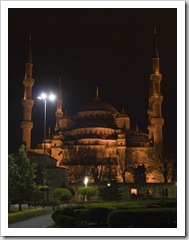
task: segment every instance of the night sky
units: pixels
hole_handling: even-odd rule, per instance
[[[101,9],[63,9],[59,8],[55,9],[13,9],[8,10],[8,143],[9,153],[16,152],[21,144],[21,130],[20,126],[23,114],[23,109],[21,104],[24,90],[23,81],[25,70],[25,64],[27,59],[29,38],[30,32],[32,37],[33,73],[34,80],[33,93],[34,104],[32,118],[34,125],[32,132],[32,148],[43,139],[43,102],[38,101],[37,96],[43,91],[51,91],[58,95],[59,89],[59,79],[62,78],[62,88],[63,110],[70,114],[74,113],[83,104],[93,100],[95,96],[96,86],[98,86],[100,98],[116,107],[120,113],[123,107],[131,119],[131,127],[138,125],[141,130],[147,133],[148,117],[147,113],[150,77],[152,70],[152,59],[154,51],[154,29],[156,25],[160,62],[160,71],[163,76],[161,87],[163,98],[162,110],[165,121],[164,130],[164,142],[170,146],[176,147],[177,118],[177,9],[129,9],[125,8]],[[51,127],[53,133],[55,122],[56,103],[47,102],[47,127]]]

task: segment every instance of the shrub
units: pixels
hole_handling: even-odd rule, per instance
[[[90,208],[90,221],[93,222],[101,223],[102,222],[107,222],[108,215],[110,211],[108,208],[104,207],[93,207],[95,208]]]
[[[83,187],[81,188],[77,191],[78,196],[79,195],[90,197],[93,196],[98,196],[99,194],[99,193],[98,189],[97,189],[93,187]]]
[[[47,213],[45,209],[43,208],[39,208],[35,209],[25,210],[22,211],[11,213],[8,214],[8,224],[11,224],[17,222],[22,221],[38,216],[42,215]]]
[[[57,199],[61,201],[67,201],[72,195],[70,190],[68,189],[62,188],[58,188],[53,192],[53,196],[56,200]]]
[[[161,201],[163,202],[159,202],[158,205],[163,208],[176,208],[177,206],[177,202],[175,201],[166,201],[168,202]]]
[[[73,213],[74,213],[74,215],[76,218],[80,223],[88,223],[90,220],[90,210],[88,209],[75,209]]]
[[[144,207],[149,208],[161,208],[159,205],[155,204],[145,204]]]
[[[103,200],[107,201],[116,200],[120,200],[121,198],[121,192],[117,185],[113,185],[109,186],[103,186],[99,187],[100,196],[102,199]]]
[[[160,209],[156,208],[154,209],[143,209],[117,210],[110,213],[108,217],[108,225],[109,227],[120,228],[126,228],[130,227],[141,228],[141,227],[146,228],[171,228],[176,227],[177,218],[177,214],[176,209]]]
[[[76,227],[77,223],[76,218],[69,216],[63,215],[59,215],[56,219],[56,226],[65,228],[69,228],[69,227],[71,228]]]
[[[82,206],[75,205],[77,206],[67,207],[54,211],[51,217],[52,217],[53,221],[56,222],[57,217],[61,215],[64,215],[73,217],[75,216],[74,214],[74,210],[77,209],[85,209],[85,206],[80,205]]]
[[[62,209],[62,211],[63,215],[72,216],[73,218],[74,214],[73,212],[75,208],[76,207],[66,207]]]
[[[54,222],[56,222],[57,217],[61,215],[63,215],[63,211],[61,210],[57,210],[53,212],[52,216],[51,216]]]
[[[38,186],[38,190],[44,192],[45,191],[49,191],[49,186],[45,185],[46,186]]]

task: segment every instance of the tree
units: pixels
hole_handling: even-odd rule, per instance
[[[63,188],[57,188],[53,193],[53,198],[57,199],[57,200],[65,202],[68,201],[68,200],[72,195],[71,191],[69,189]]]
[[[63,161],[62,159],[62,164],[69,167],[69,174],[73,181],[78,182],[83,181],[83,177],[86,175],[90,175],[91,174],[93,178],[95,183],[99,182],[102,175],[102,167],[104,163],[103,159],[104,157],[104,151],[94,148],[87,146],[81,146],[77,147],[73,146],[69,146],[64,152]]]
[[[97,189],[93,187],[81,187],[83,188],[79,188],[79,191],[78,189],[77,194],[82,196],[85,197],[86,201],[87,200],[91,199],[89,198],[93,196],[98,196],[100,194],[98,189]]]
[[[25,150],[25,146],[21,145],[18,152],[18,156],[14,157],[13,155],[9,155],[8,158],[8,184],[9,204],[13,201],[17,202],[19,205],[19,211],[21,211],[21,204],[26,201],[30,200],[31,197],[35,190],[35,181],[34,183],[36,169],[36,165],[30,161]]]
[[[130,173],[130,166],[132,162],[132,151],[131,151],[127,149],[126,151],[124,150],[118,152],[118,158],[117,156],[118,165],[118,169],[119,173],[122,178],[123,183],[126,183],[126,179],[125,175],[128,170]]]
[[[108,157],[106,161],[106,163],[105,172],[103,176],[105,181],[105,182],[110,183],[117,183],[117,171],[116,173],[117,169],[116,167],[117,165],[117,159],[109,157]]]
[[[139,164],[135,169],[134,167],[133,173],[134,183],[146,183],[146,169],[144,164]]]
[[[152,170],[156,170],[160,173],[162,174],[165,183],[166,183],[170,180],[175,180],[176,182],[176,171],[177,173],[176,166],[176,158],[172,151],[171,151],[164,146],[160,145],[158,145],[152,150],[154,151],[149,152],[149,157],[151,162],[151,166]]]

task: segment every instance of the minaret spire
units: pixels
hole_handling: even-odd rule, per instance
[[[28,63],[32,63],[31,64],[33,63],[32,57],[32,53],[31,42],[31,34],[30,32],[29,39],[29,50],[28,59]]]
[[[33,122],[31,121],[32,117],[32,109],[34,102],[32,98],[32,88],[34,84],[34,79],[32,78],[33,72],[32,52],[31,45],[31,34],[29,37],[29,51],[27,63],[25,65],[25,76],[23,80],[24,90],[24,97],[22,101],[22,105],[24,109],[23,114],[23,120],[21,124],[22,132],[22,143],[23,141],[26,145],[26,151],[29,151],[31,147],[31,131],[33,127]]]
[[[154,29],[154,52],[153,61],[152,59],[153,63],[152,66],[154,74],[155,73],[159,73],[159,59],[160,61],[159,56],[159,54],[157,40],[157,35],[156,26]]]
[[[151,79],[150,86],[149,107],[148,112],[149,120],[149,124],[148,128],[149,132],[149,139],[154,141],[154,147],[157,147],[163,143],[163,134],[162,127],[164,124],[164,119],[162,116],[162,108],[163,96],[161,95],[160,84],[162,79],[162,75],[160,72],[159,64],[160,60],[158,50],[157,40],[157,36],[156,27],[154,30],[154,40],[155,46],[154,51],[155,49],[154,55],[152,59],[152,73],[150,76],[150,81]]]
[[[60,128],[60,119],[61,119],[63,115],[62,106],[62,93],[61,82],[61,78],[60,76],[59,83],[59,97],[58,95],[59,99],[58,97],[59,100],[57,102],[57,109],[55,113],[56,118],[55,131],[59,130]]]
[[[159,55],[157,41],[157,34],[156,27],[154,27],[154,56],[155,58],[159,58]]]
[[[98,101],[96,102],[100,101],[99,94],[99,90],[97,85],[96,90],[96,94],[95,101]]]

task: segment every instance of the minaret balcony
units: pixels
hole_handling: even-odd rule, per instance
[[[32,108],[34,103],[34,100],[30,99],[23,99],[22,102],[22,106],[25,108]]]
[[[152,118],[151,120],[151,124],[154,125],[160,125],[160,126],[164,125],[164,118],[159,117],[161,118],[158,117],[156,118]]]
[[[26,129],[31,130],[33,127],[33,122],[23,121],[21,123],[21,127],[22,129]]]
[[[154,94],[151,96],[151,101],[153,102],[157,102],[162,103],[163,101],[163,96],[156,93],[152,93]]]
[[[23,83],[24,86],[27,87],[33,87],[34,83],[34,79],[32,78],[24,78]]]
[[[154,73],[150,75],[150,80],[153,82],[160,82],[162,79],[162,74],[158,73]]]

